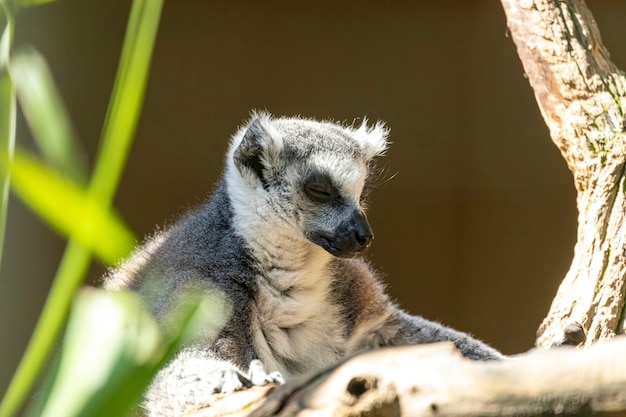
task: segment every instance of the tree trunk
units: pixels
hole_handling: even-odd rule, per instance
[[[602,44],[598,28],[589,10],[582,0],[537,0],[533,1],[502,0],[510,32],[552,138],[561,152],[574,176],[577,191],[578,223],[578,235],[574,258],[548,313],[538,331],[537,346],[548,347],[565,343],[575,344],[582,340],[580,328],[586,332],[586,344],[624,333],[624,305],[626,269],[626,185],[624,177],[625,152],[624,135],[624,110],[626,106],[626,80],[623,73],[610,61],[608,52]]]

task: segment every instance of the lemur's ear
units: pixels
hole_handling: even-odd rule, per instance
[[[240,143],[236,148],[233,154],[233,158],[235,165],[240,172],[242,176],[246,175],[245,170],[251,170],[261,182],[263,187],[267,189],[269,185],[267,176],[269,169],[277,158],[281,148],[282,140],[276,134],[271,125],[271,120],[268,115],[262,114],[260,115],[254,114],[246,128]]]
[[[355,138],[359,143],[365,154],[368,159],[383,155],[388,146],[387,138],[389,133],[389,129],[385,127],[384,123],[379,121],[373,126],[368,126],[367,122],[367,118],[364,118],[360,127],[354,131]]]

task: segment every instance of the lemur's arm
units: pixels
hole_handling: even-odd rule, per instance
[[[214,393],[231,393],[246,387],[267,385],[270,381],[281,384],[285,381],[279,372],[267,373],[262,363],[257,358],[250,361],[248,370],[244,370],[227,360],[221,358],[206,346],[194,346],[185,349],[171,362],[157,374],[145,395],[145,400],[142,406],[145,410],[146,417],[165,417],[178,416],[197,407],[210,405]]]
[[[389,342],[393,345],[410,345],[448,341],[452,341],[462,354],[469,359],[478,360],[495,360],[504,359],[505,356],[493,348],[468,334],[455,330],[435,322],[430,321],[418,316],[412,316],[400,310],[397,317],[399,320],[399,329],[396,336]]]
[[[337,260],[332,264],[337,278],[333,284],[334,297],[342,303],[346,322],[355,317],[359,319],[353,332],[358,341],[351,343],[356,347],[352,352],[384,346],[396,346],[424,344],[447,341],[452,341],[465,357],[476,360],[495,360],[506,358],[495,349],[467,334],[428,320],[422,317],[409,315],[389,299],[375,271],[368,262],[360,258],[345,260]],[[363,332],[363,327],[372,330]]]
[[[163,417],[181,415],[194,407],[208,402],[211,395],[216,392],[232,392],[242,387],[243,382],[240,378],[242,371],[232,364],[214,357],[212,353],[205,349],[193,347],[184,350],[177,357],[158,373],[145,394],[145,400],[142,406],[145,410],[146,417]]]
[[[267,373],[254,348],[250,335],[249,323],[246,315],[241,312],[246,309],[237,304],[236,294],[232,293],[230,300],[240,312],[233,315],[215,340],[199,341],[195,344],[187,347],[158,373],[145,394],[145,400],[142,406],[146,411],[146,417],[169,417],[182,415],[192,409],[210,404],[214,393],[230,393],[254,386],[261,386],[271,382],[281,384],[285,381],[279,372]]]

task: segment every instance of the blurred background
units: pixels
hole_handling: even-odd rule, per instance
[[[143,115],[115,205],[138,236],[149,235],[157,225],[169,224],[208,195],[221,172],[228,138],[248,116],[251,109],[265,109],[277,115],[297,115],[350,122],[361,117],[387,121],[393,145],[380,163],[393,179],[381,183],[372,196],[369,217],[377,238],[367,255],[385,277],[389,293],[407,310],[472,333],[508,354],[531,349],[537,329],[571,260],[576,234],[575,193],[571,176],[548,134],[506,28],[504,14],[497,0],[418,2],[297,1],[166,1],[156,47]],[[47,58],[79,134],[91,153],[95,152],[121,48],[130,2],[64,0],[26,10],[18,16],[16,46],[33,43]],[[9,205],[7,238],[0,278],[0,395],[5,390],[39,314],[64,247],[63,240],[12,196]],[[615,63],[626,69],[626,2],[595,0],[590,5]],[[31,148],[28,130],[22,119],[18,126],[18,146]],[[90,284],[97,285],[104,268],[93,264]]]

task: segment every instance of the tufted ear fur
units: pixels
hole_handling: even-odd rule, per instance
[[[354,131],[354,136],[360,145],[368,159],[383,155],[388,145],[387,139],[389,132],[388,128],[385,127],[384,123],[379,121],[373,126],[368,126],[367,122],[368,122],[367,118],[364,118],[363,122],[359,128]]]
[[[240,142],[236,147],[233,153],[233,161],[242,176],[246,177],[248,172],[253,173],[261,182],[264,188],[268,189],[267,173],[272,165],[278,160],[279,154],[282,148],[282,140],[272,127],[271,120],[268,115],[262,114],[253,114],[252,118],[245,128]]]

